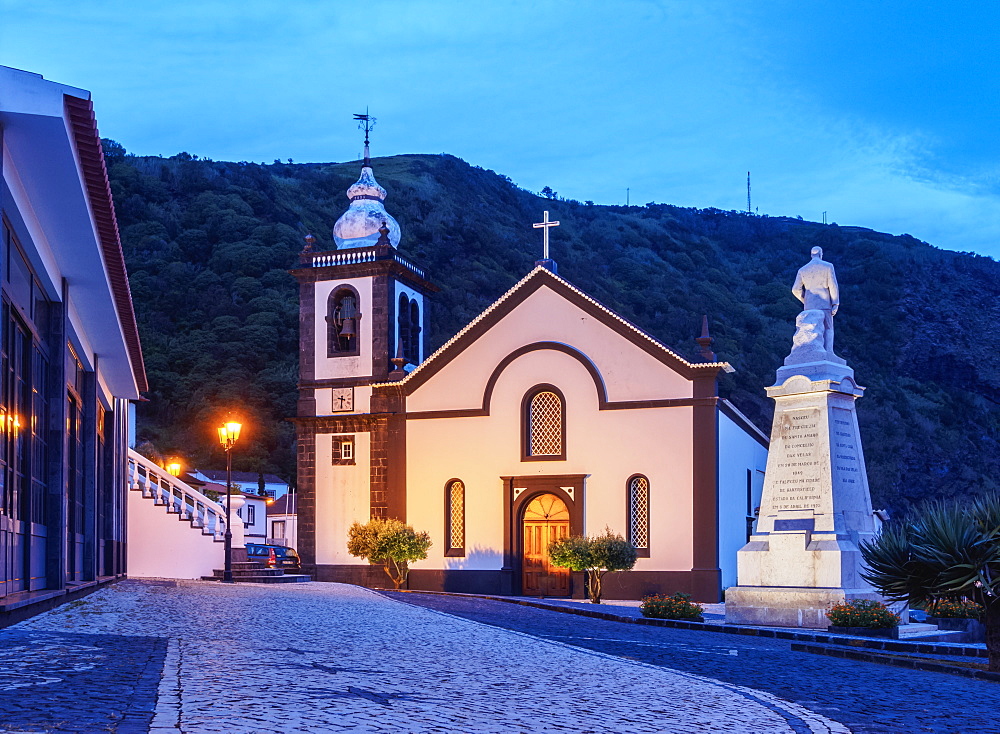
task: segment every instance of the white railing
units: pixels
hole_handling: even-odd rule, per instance
[[[378,259],[375,247],[367,247],[317,253],[311,256],[311,267],[323,267],[372,262]],[[391,258],[398,263],[409,269],[422,278],[426,278],[425,271],[412,263],[393,250]]]
[[[218,540],[222,540],[225,532],[225,509],[218,503],[171,475],[151,461],[129,448],[128,455],[128,477],[130,489],[141,491],[143,497],[153,499],[156,505],[165,506],[167,513],[180,515],[180,519],[190,521],[192,527],[201,529],[203,535],[212,535]]]
[[[376,259],[376,253],[374,247],[368,248],[357,248],[340,251],[319,253],[313,256],[312,261],[312,267],[323,267],[348,264],[371,262]]]

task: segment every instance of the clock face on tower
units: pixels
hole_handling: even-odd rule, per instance
[[[348,412],[353,411],[354,407],[353,403],[354,391],[354,387],[343,387],[341,388],[332,388],[331,393],[331,398],[332,412]]]

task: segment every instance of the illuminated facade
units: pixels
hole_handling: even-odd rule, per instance
[[[744,543],[760,496],[767,441],[732,405],[717,396],[717,376],[730,367],[711,356],[701,363],[688,362],[555,274],[545,260],[433,355],[426,355],[426,304],[436,290],[420,267],[399,254],[390,227],[350,212],[353,238],[331,252],[304,251],[295,275],[300,284],[300,396],[298,418],[299,552],[318,580],[384,585],[384,572],[348,555],[345,542],[351,522],[392,516],[430,533],[434,544],[427,559],[412,565],[409,587],[469,592],[558,596],[583,594],[582,578],[550,566],[545,548],[551,540],[570,534],[599,534],[607,527],[631,539],[640,557],[635,570],[606,579],[605,596],[635,599],[646,593],[686,591],[705,601],[717,601],[723,588],[735,583],[735,553]],[[348,194],[364,190],[366,207],[380,208],[385,197],[366,158],[361,178]]]

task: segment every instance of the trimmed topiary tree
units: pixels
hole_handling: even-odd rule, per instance
[[[410,526],[397,519],[373,519],[363,525],[355,521],[349,530],[347,549],[351,555],[367,559],[369,562],[381,564],[398,591],[405,584],[409,571],[408,564],[413,561],[425,559],[432,543],[427,532],[417,532]]]
[[[554,541],[547,547],[550,560],[554,565],[576,571],[586,572],[590,599],[595,604],[601,603],[603,575],[610,571],[627,571],[633,568],[638,557],[634,546],[619,534],[614,534],[607,526],[603,534],[595,537],[571,536]]]
[[[861,574],[887,598],[907,601],[913,604],[932,604],[941,599],[964,597],[974,600],[983,606],[990,671],[1000,672],[1000,497],[994,495],[961,502],[936,502],[927,504],[905,521],[887,523],[873,542],[861,544],[861,552],[868,569]]]

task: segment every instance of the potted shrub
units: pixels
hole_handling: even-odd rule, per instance
[[[685,593],[677,592],[671,596],[661,595],[653,595],[644,597],[640,605],[640,611],[644,617],[654,618],[696,621],[700,622],[704,621],[703,608],[700,604],[691,601],[691,596]]]
[[[833,605],[827,615],[831,623],[828,629],[831,633],[898,638],[899,615],[889,610],[882,602],[866,599],[854,599]]]
[[[953,631],[960,631],[966,633],[965,642],[979,643],[985,641],[985,626],[983,620],[985,616],[985,607],[972,600],[962,598],[958,599],[943,598],[935,600],[928,604],[926,610],[928,622],[937,625],[940,630]]]

